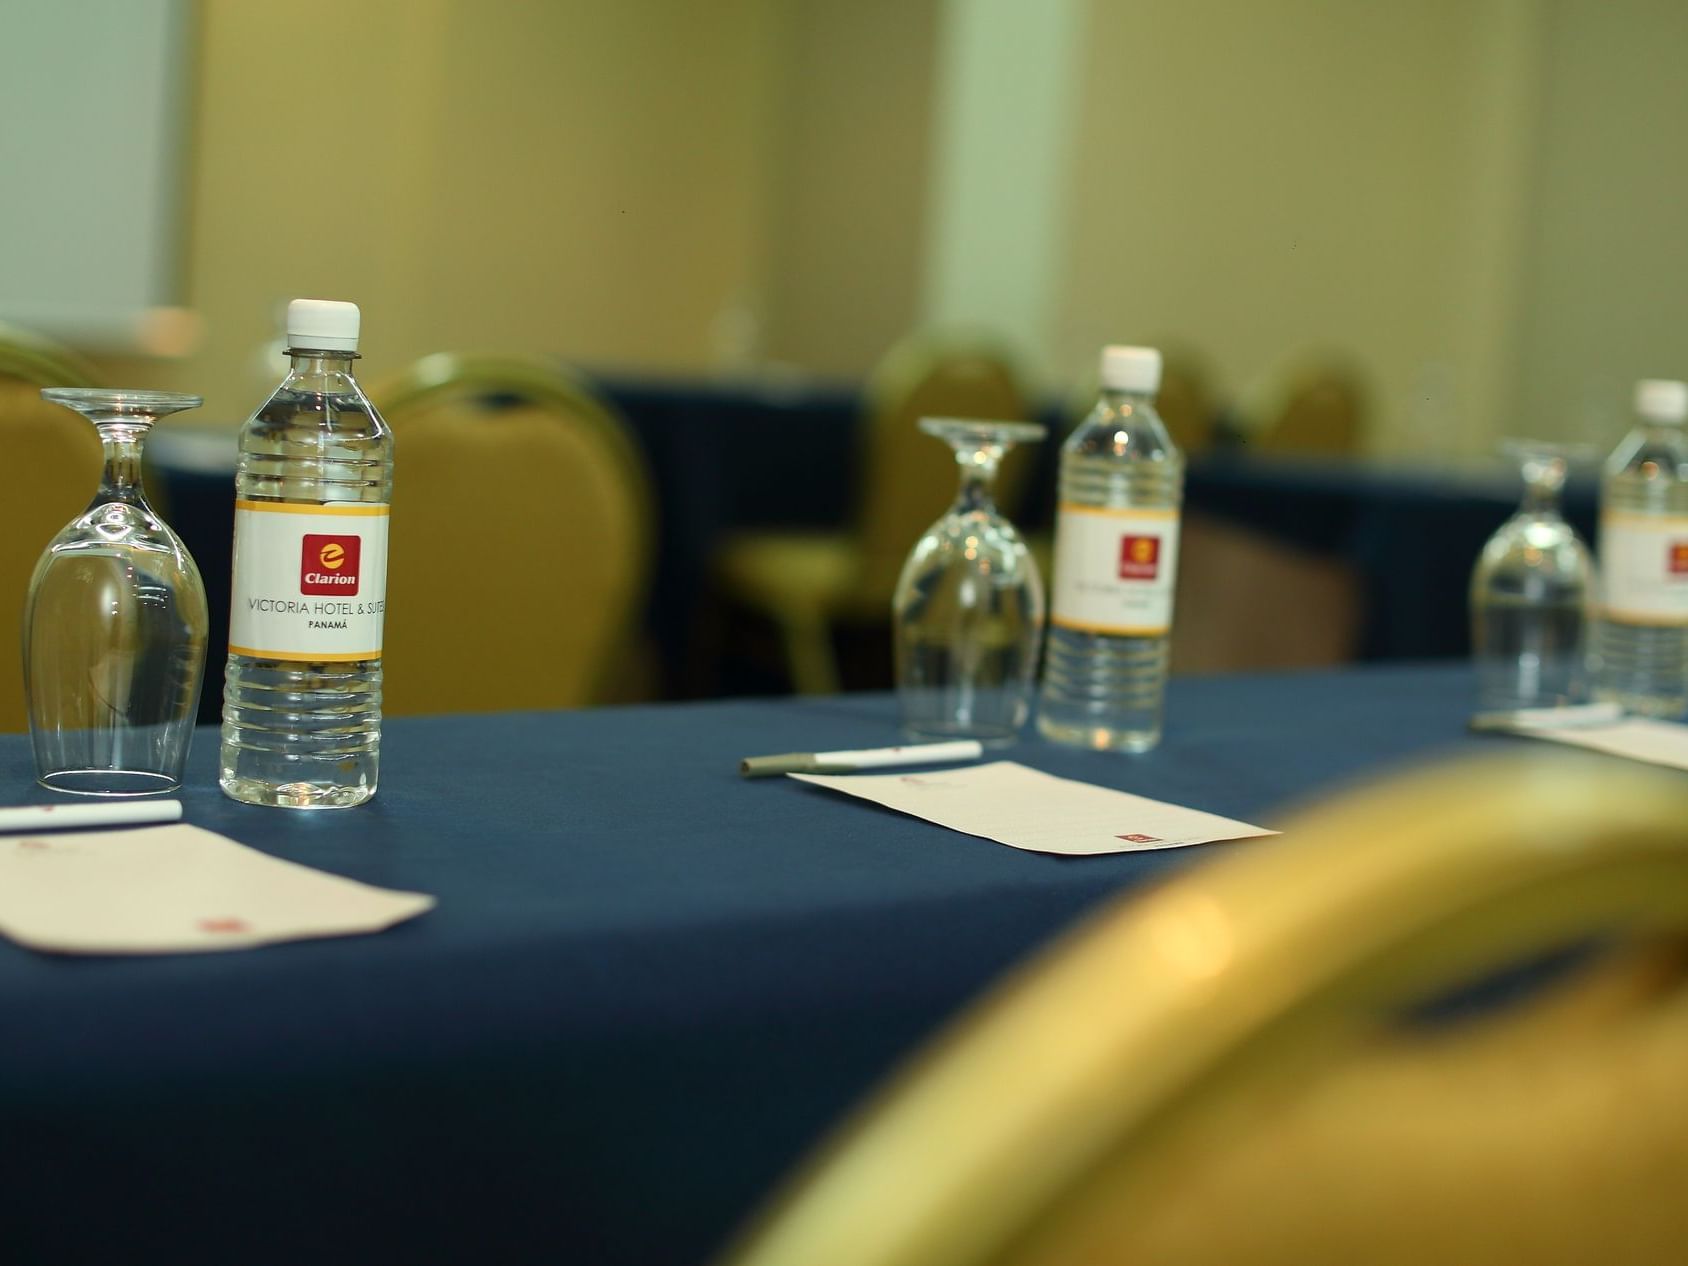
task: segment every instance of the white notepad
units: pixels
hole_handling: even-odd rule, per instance
[[[1511,733],[1590,749],[1639,761],[1688,770],[1688,726],[1679,723],[1636,717],[1625,717],[1601,724],[1558,725],[1549,720],[1537,722],[1527,719],[1517,721],[1505,727]],[[1528,714],[1515,714],[1527,718]]]
[[[379,931],[431,909],[436,900],[428,895],[380,889],[273,857],[201,828],[178,824],[140,829],[0,837],[0,933],[32,949],[65,953],[140,954],[230,950],[283,941]]]
[[[1044,773],[1013,762],[1001,761],[954,770],[902,775],[788,775],[799,780],[867,799],[955,830],[1025,850],[1066,855],[1091,855],[1159,849],[1271,835],[1276,832],[1212,814]]]

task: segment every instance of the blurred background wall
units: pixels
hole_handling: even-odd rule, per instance
[[[1091,9],[1059,346],[1069,364],[1118,329],[1134,338],[1171,340],[1201,349],[1234,392],[1264,391],[1285,359],[1312,352],[1347,352],[1363,362],[1379,398],[1375,442],[1389,452],[1479,447],[1507,414],[1505,359],[1530,112],[1517,104],[1530,91],[1537,4],[1492,0],[1358,5],[1334,0],[1120,4],[1099,0]]]
[[[1004,320],[1048,387],[1067,385],[1105,340],[1159,340],[1200,352],[1223,394],[1247,405],[1299,357],[1331,350],[1355,359],[1379,393],[1373,447],[1386,455],[1483,453],[1501,433],[1614,438],[1632,378],[1688,375],[1687,173],[1673,150],[1688,110],[1677,50],[1688,46],[1688,7],[1671,0],[1426,0],[1403,6],[1332,0],[1064,0],[1049,10],[1072,29],[1037,54],[1063,56],[1067,107],[1040,111],[1031,135],[976,128],[960,177],[943,145],[957,134],[952,109],[1011,56],[1026,9],[1007,0],[296,0],[283,11],[238,0],[197,0],[183,68],[190,96],[178,300],[201,320],[198,342],[178,359],[105,354],[111,379],[203,391],[206,419],[242,417],[275,376],[262,357],[281,303],[299,293],[355,298],[365,307],[370,376],[438,348],[498,347],[550,352],[583,364],[690,374],[778,365],[852,378],[940,303],[931,285],[933,243],[964,216],[981,243],[1023,240],[1052,261]],[[1019,174],[1039,192],[1027,198],[956,198]],[[1034,75],[1003,74],[999,109],[1051,75],[1047,60]],[[997,266],[985,244],[945,263],[953,276]],[[35,0],[5,0],[0,15],[17,22]]]
[[[1530,205],[1522,218],[1523,258],[1516,315],[1519,344],[1513,367],[1513,416],[1547,434],[1615,434],[1623,422],[1629,382],[1646,374],[1688,378],[1688,170],[1681,141],[1688,122],[1688,78],[1680,70],[1688,41],[1688,6],[1671,0],[1558,0],[1542,7],[1535,137]]]

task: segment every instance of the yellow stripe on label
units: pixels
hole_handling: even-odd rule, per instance
[[[1118,636],[1161,636],[1170,632],[1170,626],[1152,627],[1139,627],[1081,622],[1058,616],[1051,616],[1049,624],[1073,631]]]
[[[1659,528],[1667,530],[1688,530],[1688,515],[1656,515],[1640,512],[1617,509],[1607,509],[1601,515],[1601,521],[1622,524]]]
[[[1602,612],[1603,617],[1623,623],[1662,628],[1677,628],[1688,627],[1688,616],[1662,616],[1628,611],[1607,605]]]
[[[365,504],[349,503],[327,504],[307,504],[237,499],[235,503],[236,510],[276,513],[335,516],[390,516],[390,506],[386,504]]]
[[[1063,502],[1057,506],[1060,514],[1080,514],[1111,518],[1150,519],[1178,519],[1180,512],[1178,508],[1153,508],[1131,507],[1122,508],[1102,507]]]
[[[341,663],[362,662],[381,658],[381,651],[346,653],[310,653],[254,649],[231,644],[227,647],[230,653],[250,658],[301,663]]]

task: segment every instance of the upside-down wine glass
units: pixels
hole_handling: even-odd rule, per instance
[[[206,596],[199,572],[183,543],[146,503],[141,486],[142,444],[156,419],[202,404],[199,396],[147,391],[48,388],[42,396],[85,416],[98,430],[105,457],[100,486],[90,506],[55,536],[34,570],[24,614],[23,660],[27,709],[39,782],[56,791],[107,796],[173,791],[180,784],[195,718],[205,659],[208,626]]]
[[[976,739],[990,747],[1011,744],[1027,719],[1045,611],[1044,591],[1036,563],[1015,528],[996,510],[991,491],[1003,455],[1016,444],[1043,439],[1045,428],[1037,424],[988,420],[925,418],[919,424],[922,431],[951,445],[960,471],[960,490],[950,509],[918,540],[902,571],[893,603],[896,671],[903,729],[912,738],[928,740]]]
[[[1508,439],[1501,450],[1519,463],[1526,488],[1521,506],[1485,545],[1473,572],[1470,594],[1474,654],[1478,672],[1479,708],[1489,710],[1553,707],[1584,702],[1588,696],[1587,640],[1595,583],[1589,551],[1560,513],[1560,496],[1570,461],[1589,454],[1588,447]]]

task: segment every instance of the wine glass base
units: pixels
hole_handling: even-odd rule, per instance
[[[37,781],[44,787],[57,792],[79,795],[111,797],[126,797],[165,793],[177,790],[181,786],[179,778],[152,771],[105,769],[76,769],[55,771],[40,775]]]
[[[1010,747],[1016,744],[1019,738],[1019,728],[928,725],[917,726],[905,725],[901,732],[912,743],[950,742],[960,740],[975,740],[987,749],[998,749]]]

